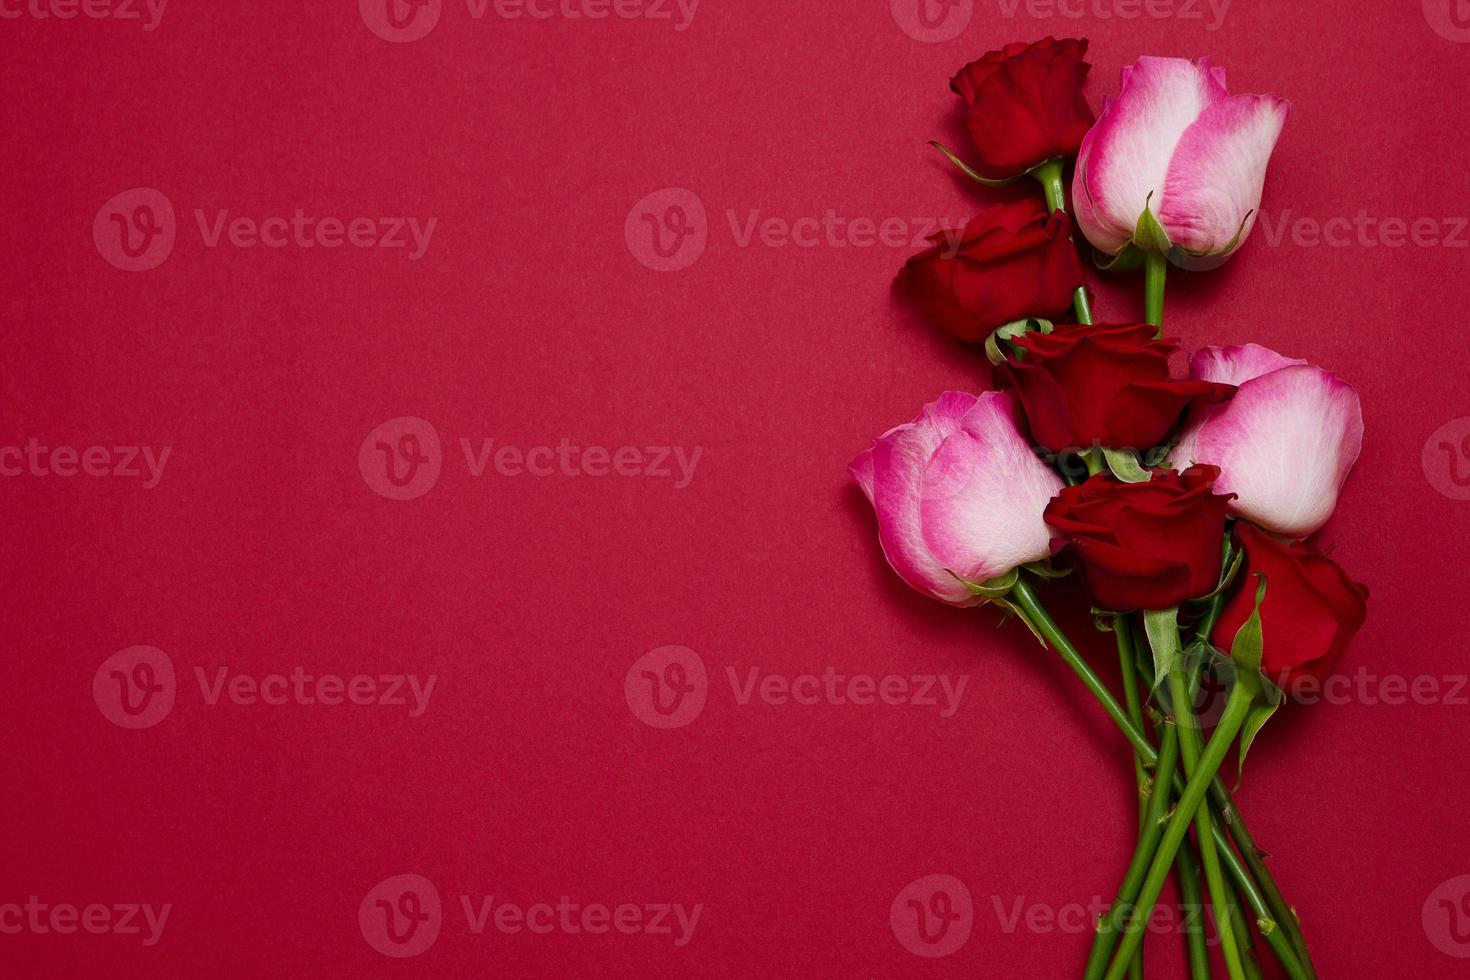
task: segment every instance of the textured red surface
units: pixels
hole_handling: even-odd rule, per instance
[[[1470,46],[1448,3],[1228,4],[977,2],[956,38],[926,44],[905,1],[832,4],[708,0],[669,19],[507,18],[444,0],[434,30],[412,44],[382,41],[354,3],[169,4],[160,20],[59,19],[1,0],[0,446],[75,448],[0,480],[8,545],[0,589],[8,693],[0,717],[0,974],[35,976],[1008,977],[1078,976],[1088,940],[1074,904],[1111,894],[1130,851],[1134,790],[1122,744],[1076,683],[1019,628],[911,595],[883,565],[867,509],[844,473],[850,455],[944,389],[986,386],[985,365],[892,301],[888,283],[931,217],[961,221],[983,202],[923,141],[964,142],[949,73],[990,47],[1056,32],[1092,38],[1094,106],[1137,54],[1207,55],[1228,68],[1234,91],[1274,91],[1294,101],[1253,239],[1223,271],[1173,283],[1168,328],[1188,345],[1258,341],[1327,366],[1359,386],[1368,423],[1364,452],[1324,541],[1373,592],[1369,621],[1343,669],[1370,675],[1337,705],[1293,706],[1252,758],[1241,801],[1309,932],[1323,977],[1462,976],[1470,949],[1450,928],[1470,872],[1463,611],[1470,341],[1466,341]],[[958,707],[844,703],[802,682],[803,705],[745,692],[752,670],[789,681],[831,668],[839,675],[966,678]],[[260,221],[300,210],[371,242],[387,217],[437,218],[426,248],[301,247],[286,224],[286,247],[242,247],[243,225],[208,244],[221,210]],[[956,877],[971,893],[970,937],[946,958],[917,957],[902,942],[908,886],[931,874]],[[377,897],[397,902],[404,873],[432,881],[442,901],[438,935],[415,960],[386,959],[371,944]],[[408,704],[320,704],[265,678],[308,674],[436,677],[423,712]],[[133,273],[107,237],[144,199],[108,200],[135,187],[160,191],[176,214],[175,246],[158,267]],[[370,432],[403,416],[425,419],[438,437],[440,470],[392,487]],[[155,685],[173,668],[175,702],[152,728],[120,727],[113,677],[148,680],[125,649],[152,646]],[[707,670],[702,710],[664,716],[646,701],[643,673],[694,662],[669,646],[689,647]],[[51,905],[170,905],[161,937],[116,932],[116,912],[84,912],[101,935],[52,931]],[[161,477],[41,475],[57,466],[115,470],[121,445],[170,449]],[[653,254],[642,215],[678,220],[680,203],[699,257]],[[830,210],[846,227],[782,246],[750,221],[820,219]],[[495,914],[563,898],[580,908],[540,935]],[[1137,280],[1100,284],[1103,318],[1138,315]],[[427,429],[397,422],[378,435],[391,448],[434,457]],[[701,908],[691,933],[648,929],[658,904]],[[1440,694],[1399,705],[1388,677],[1438,679]],[[278,706],[215,687],[221,670],[263,682]],[[1178,937],[1151,942],[1151,976],[1177,977]],[[1065,620],[1101,664],[1109,645],[1075,614]],[[854,218],[889,224],[888,244],[868,242]]]

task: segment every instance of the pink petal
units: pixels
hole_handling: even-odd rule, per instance
[[[1191,360],[1190,379],[1237,385],[1286,367],[1307,364],[1306,360],[1289,358],[1261,345],[1250,343],[1242,346],[1224,347],[1206,347],[1196,352]]]
[[[874,501],[874,475],[873,452],[871,448],[858,454],[849,465],[849,472],[855,482],[859,485],[871,505]]]
[[[1078,206],[1078,224],[1091,242],[1100,249],[1115,255],[1132,236],[1137,222],[1152,194],[1152,207],[1158,213],[1175,149],[1190,127],[1208,107],[1228,97],[1216,70],[1181,59],[1144,56],[1123,72],[1121,94],[1105,110],[1079,151],[1077,200],[1087,199],[1090,204],[1086,213]]]
[[[917,590],[954,605],[969,606],[981,600],[953,578],[931,554],[923,542],[920,510],[924,469],[944,439],[958,431],[962,417],[978,401],[974,395],[948,391],[924,408],[914,422],[896,427],[878,439],[870,451],[872,497],[879,526],[879,540],[888,561],[903,580]],[[864,466],[861,455],[853,463],[854,475],[862,485]]]
[[[1275,533],[1301,539],[1317,531],[1331,517],[1341,487],[1361,451],[1363,428],[1360,401],[1352,386],[1313,365],[1292,365],[1244,382],[1230,403],[1200,424],[1193,437],[1190,459],[1219,466],[1222,472],[1215,485],[1217,493],[1237,493],[1231,510]]]
[[[1047,504],[1062,488],[1062,481],[1038,456],[1017,428],[1015,402],[1006,393],[986,392],[964,418],[959,431],[946,438],[925,469],[921,518],[924,542],[938,563],[963,578],[977,584],[1003,575],[1019,565],[1049,557],[1051,532],[1042,516]]]
[[[1290,108],[1285,101],[1269,95],[1237,95],[1210,104],[1180,138],[1170,160],[1159,206],[1159,217],[1175,245],[1194,252],[1213,252],[1226,248],[1239,232],[1239,244],[1249,235],[1259,208],[1267,165]],[[1216,257],[1212,265],[1223,261],[1229,254]]]

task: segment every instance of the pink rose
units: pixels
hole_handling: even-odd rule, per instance
[[[1305,538],[1324,525],[1335,509],[1338,493],[1361,450],[1363,427],[1360,399],[1353,387],[1325,370],[1251,343],[1242,347],[1206,348],[1193,355],[1191,378],[1239,386],[1228,404],[1198,408],[1189,418],[1172,458],[1181,466],[1194,462],[1216,465],[1222,472],[1216,483],[1217,492],[1236,494],[1231,511],[1277,534],[1296,539]]]
[[[1210,268],[1223,263],[1248,236],[1260,204],[1266,167],[1286,117],[1289,104],[1271,95],[1228,95],[1224,70],[1201,60],[1197,65],[1183,59],[1145,56],[1123,71],[1120,95],[1106,102],[1101,116],[1080,147],[1073,193],[1077,224],[1094,247],[1112,256],[1121,253],[1133,240],[1138,222],[1147,207],[1170,238],[1169,259],[1192,268]]]
[[[878,519],[880,544],[891,566],[912,588],[952,605],[971,606],[982,600],[963,583],[979,584],[1006,574],[1019,565],[1048,558],[1051,533],[1042,517],[1048,501],[1062,488],[1062,481],[1037,455],[1018,428],[1015,402],[1004,392],[987,392],[978,396],[948,391],[923,409],[914,421],[891,429],[851,462],[850,471],[873,505]]]

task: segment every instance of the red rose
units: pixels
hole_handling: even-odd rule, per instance
[[[1262,671],[1274,682],[1283,687],[1298,685],[1308,676],[1322,682],[1335,671],[1352,637],[1365,622],[1367,588],[1350,580],[1340,566],[1303,542],[1284,543],[1253,525],[1241,521],[1235,530],[1246,555],[1233,595],[1226,603],[1211,639],[1222,650],[1229,651],[1236,634],[1254,610],[1259,572],[1265,575],[1267,589],[1260,608],[1262,627]]]
[[[1083,272],[1076,248],[1069,238],[1072,228],[1069,217],[1061,212],[1049,216],[1043,203],[1030,198],[996,206],[974,217],[961,232],[943,232],[931,237],[932,247],[909,260],[895,282],[896,288],[911,298],[931,320],[964,341],[981,342],[996,328],[1027,317],[1056,318],[1071,310],[1075,288],[1083,283]]]
[[[1116,611],[1166,609],[1213,592],[1219,583],[1228,496],[1214,495],[1212,485],[1220,470],[1213,466],[1195,465],[1181,474],[1171,470],[1154,472],[1149,482],[1125,483],[1107,474],[1093,476],[1081,485],[1064,488],[1045,510],[1044,518],[1077,553],[1084,580],[1098,607]]]
[[[1084,61],[1088,41],[1080,39],[1057,40],[1050,37],[1034,43],[1019,42],[989,53],[961,69],[951,81],[951,88],[969,104],[969,130],[980,160],[976,170],[987,178],[1000,179],[1017,175],[1048,159],[1075,156],[1095,118],[1081,90],[1090,66]]]
[[[1099,446],[1145,450],[1158,446],[1174,426],[1183,410],[1196,404],[1214,404],[1228,400],[1236,388],[1230,384],[1172,379],[1168,359],[1179,347],[1173,340],[1156,340],[1153,325],[1092,325],[1061,326],[1049,335],[1031,331],[1014,340],[1026,353],[1013,362],[1009,360],[1000,367],[1003,378],[1019,395],[1036,442],[1054,451]]]

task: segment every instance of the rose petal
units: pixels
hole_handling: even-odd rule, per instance
[[[986,392],[964,418],[959,431],[945,439],[925,470],[921,516],[923,540],[935,559],[946,568],[969,581],[979,583],[1005,574],[1016,566],[1048,557],[1051,534],[1042,516],[1050,499],[1064,486],[1061,480],[1037,455],[1017,429],[1015,402],[1003,392]]]
[[[1338,493],[1361,450],[1363,427],[1360,400],[1352,386],[1316,366],[1295,364],[1243,383],[1230,403],[1204,421],[1193,435],[1191,458],[1221,467],[1216,491],[1238,494],[1231,510],[1277,533],[1296,538],[1306,537],[1324,525],[1335,509]]]
[[[981,600],[952,577],[930,552],[923,542],[920,510],[924,468],[943,440],[959,430],[961,418],[976,404],[975,395],[948,391],[926,407],[914,422],[895,428],[876,441],[872,449],[873,500],[879,526],[879,539],[887,560],[904,581],[918,590],[953,605],[973,605]]]
[[[1224,347],[1206,347],[1195,353],[1191,360],[1190,376],[1194,379],[1233,385],[1237,385],[1285,367],[1308,364],[1305,360],[1288,358],[1266,347],[1252,343],[1240,346]]]
[[[1214,70],[1182,59],[1144,56],[1124,72],[1121,90],[1079,149],[1078,182],[1083,189],[1073,197],[1087,199],[1087,206],[1078,205],[1078,224],[1094,246],[1114,255],[1132,238],[1138,218],[1150,201],[1156,215],[1162,203],[1171,160],[1181,139],[1207,107],[1228,97]]]
[[[1177,142],[1168,166],[1161,197],[1155,197],[1159,217],[1174,244],[1193,252],[1214,252],[1224,249],[1239,235],[1235,248],[1249,235],[1259,208],[1267,165],[1288,114],[1288,103],[1271,95],[1237,95],[1208,105]]]

